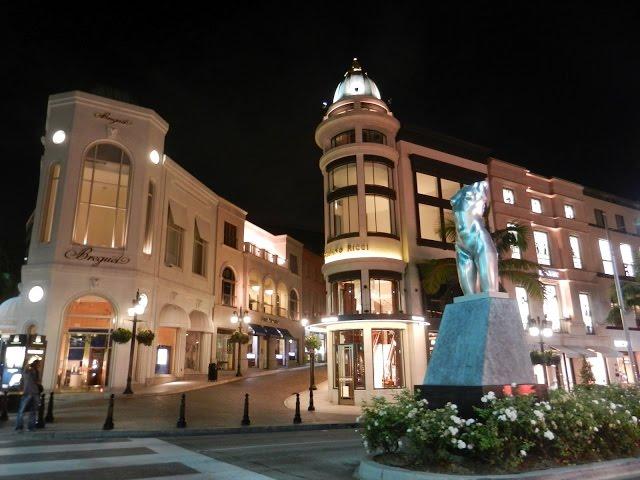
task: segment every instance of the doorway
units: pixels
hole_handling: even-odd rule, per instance
[[[336,359],[337,363],[338,382],[338,403],[344,405],[355,405],[354,389],[355,385],[354,352],[354,345],[350,344],[345,345],[337,345],[337,355]]]

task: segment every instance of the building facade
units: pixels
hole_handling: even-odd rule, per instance
[[[544,338],[544,348],[554,350],[557,361],[544,372],[539,365],[532,367],[541,384],[546,378],[552,388],[570,388],[579,381],[582,362],[589,361],[598,383],[635,381],[621,328],[607,325],[606,319],[611,309],[613,261],[626,281],[635,275],[634,257],[640,252],[639,230],[640,205],[557,178],[547,178],[492,157],[486,148],[423,129],[403,128],[382,99],[378,88],[355,60],[338,87],[314,136],[323,153],[318,164],[323,175],[325,200],[325,274],[328,316],[312,327],[327,332],[329,395],[333,402],[351,404],[374,395],[388,395],[423,382],[429,353],[437,337],[437,328],[447,299],[426,296],[421,285],[420,264],[432,259],[455,257],[453,242],[446,235],[446,221],[451,218],[450,198],[464,185],[487,179],[491,190],[490,229],[502,229],[513,223],[530,227],[529,249],[521,252],[514,249],[510,255],[539,263],[544,299],[529,299],[523,286],[502,279],[503,288],[518,301],[524,329],[528,329],[533,319],[540,318],[551,326],[552,336]],[[631,314],[631,336],[634,347],[640,343],[640,333]],[[540,348],[539,338],[528,335],[532,351]],[[610,242],[603,224],[608,218]]]
[[[138,344],[133,380],[142,383],[155,383],[207,372],[209,363],[216,362],[221,369],[237,369],[237,345],[229,341],[238,326],[231,321],[242,309],[247,310],[247,322],[240,321],[244,331],[250,335],[249,344],[240,346],[241,368],[277,368],[302,364],[304,331],[301,321],[303,245],[287,235],[274,235],[246,221],[246,212],[217,195],[163,153],[168,124],[152,110],[80,92],[72,92],[49,97],[39,188],[27,261],[22,270],[21,295],[0,306],[2,333],[28,333],[45,335],[48,343],[43,374],[44,388],[64,390],[120,387],[126,383],[130,343],[116,344],[111,336],[116,327],[132,328],[130,308],[138,290],[146,300],[145,312],[138,315],[138,329],[149,329],[156,335],[151,346]]]

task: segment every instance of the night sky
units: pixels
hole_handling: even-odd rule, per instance
[[[2,46],[3,80],[1,120],[4,140],[0,143],[3,163],[0,247],[15,268],[23,256],[25,223],[35,205],[47,95],[72,90],[109,92],[154,110],[170,123],[165,152],[217,193],[249,211],[249,219],[277,233],[287,232],[309,244],[322,242],[322,186],[313,131],[322,118],[322,101],[329,100],[354,56],[358,57],[402,124],[424,127],[492,148],[495,157],[524,166],[537,173],[556,176],[639,200],[638,182],[640,146],[640,59],[639,18],[635,11],[565,2],[454,3],[444,1],[434,5],[374,1],[336,4],[306,2],[272,5],[244,2],[177,7],[156,2],[143,11],[133,11],[133,4],[89,2],[70,12],[62,3],[47,11],[39,3],[15,2],[3,7]]]

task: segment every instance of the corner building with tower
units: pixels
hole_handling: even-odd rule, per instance
[[[506,257],[531,259],[544,267],[539,276],[545,291],[544,299],[528,298],[524,286],[504,278],[500,285],[516,300],[531,352],[540,349],[540,338],[528,334],[533,320],[541,318],[552,334],[543,339],[543,348],[554,353],[553,365],[532,365],[538,383],[548,382],[549,387],[569,389],[581,381],[580,373],[583,362],[589,362],[598,383],[634,383],[633,366],[640,357],[640,322],[635,311],[626,315],[633,347],[633,359],[628,356],[625,336],[619,324],[609,324],[611,307],[612,261],[616,263],[624,281],[634,280],[633,253],[640,253],[640,204],[560,179],[544,177],[492,157],[487,148],[424,129],[404,126],[395,118],[376,85],[355,59],[337,88],[315,133],[315,142],[322,151],[319,163],[324,182],[325,258],[323,269],[326,283],[328,315],[310,329],[326,333],[329,399],[336,404],[356,404],[375,395],[391,396],[401,389],[423,384],[430,354],[436,341],[441,316],[449,297],[424,294],[419,265],[427,261],[455,256],[454,245],[446,235],[445,224],[451,217],[450,199],[462,186],[488,179],[491,188],[490,231],[515,222],[530,227],[529,247],[526,252],[512,251]],[[604,227],[603,217],[609,218],[611,252]]]

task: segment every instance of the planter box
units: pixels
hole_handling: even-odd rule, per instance
[[[640,458],[627,458],[595,463],[510,474],[498,475],[459,475],[422,472],[384,465],[374,461],[370,456],[361,461],[355,476],[361,480],[490,480],[504,480],[519,479],[536,480],[540,479],[571,480],[586,480],[605,479],[609,480],[637,478],[640,473]]]

